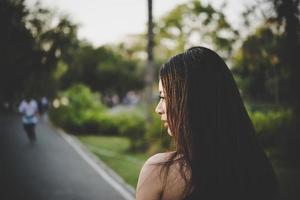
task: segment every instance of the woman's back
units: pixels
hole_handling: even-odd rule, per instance
[[[180,172],[180,166],[176,163],[172,164],[167,175],[165,180],[165,173],[162,169],[162,163],[166,163],[172,154],[172,152],[168,152],[164,153],[160,153],[155,155],[148,159],[143,168],[141,172],[145,175],[139,178],[137,189],[137,199],[140,194],[144,196],[144,192],[142,192],[151,188],[157,188],[156,195],[160,197],[159,199],[168,200],[183,200],[184,196],[184,190],[186,186],[186,183]],[[185,174],[188,179],[188,173],[185,169],[186,174]],[[152,199],[149,195],[149,199]],[[146,199],[145,197],[142,199]]]

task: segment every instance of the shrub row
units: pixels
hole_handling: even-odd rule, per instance
[[[90,134],[113,135],[127,136],[130,140],[132,150],[143,148],[146,146],[144,138],[146,130],[146,125],[143,113],[134,108],[126,109],[119,108],[111,110],[105,107],[101,102],[99,94],[92,93],[90,89],[83,85],[79,84],[72,87],[59,95],[61,97],[55,100],[59,102],[63,99],[68,99],[68,103],[66,106],[59,103],[57,107],[50,110],[49,115],[52,122],[65,130],[74,134]]]
[[[50,117],[53,122],[67,131],[76,134],[89,134],[116,135],[125,136],[129,138],[131,142],[131,150],[143,150],[147,147],[150,152],[156,152],[161,150],[170,146],[170,140],[168,135],[161,125],[160,120],[153,111],[152,122],[151,126],[146,126],[145,112],[141,109],[120,107],[112,109],[108,109],[101,103],[100,94],[92,93],[88,87],[79,84],[72,87],[66,91],[60,94],[61,98],[68,98],[68,105],[63,105],[50,111]],[[247,109],[256,130],[258,136],[264,140],[269,141],[289,129],[290,123],[292,119],[292,113],[290,110],[278,109],[263,111]]]

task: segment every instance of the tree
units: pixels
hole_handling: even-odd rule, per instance
[[[2,0],[0,3],[0,25],[2,28],[0,34],[0,41],[1,45],[0,52],[0,94],[3,100],[9,101],[11,102],[17,95],[19,93],[24,90],[24,84],[26,79],[34,68],[34,63],[39,62],[35,57],[38,53],[34,48],[34,39],[29,31],[26,27],[25,19],[28,14],[28,10],[24,7],[24,0]]]
[[[280,48],[278,52],[278,62],[281,63],[281,70],[284,71],[285,80],[287,80],[281,87],[288,91],[285,96],[286,96],[286,100],[293,108],[295,115],[296,122],[295,123],[300,131],[300,92],[298,88],[300,84],[299,75],[300,77],[300,58],[298,55],[300,51],[300,41],[299,37],[300,31],[300,0],[262,0],[254,4],[251,8],[247,10],[244,15],[247,19],[255,14],[258,18],[256,16],[256,21],[261,21],[271,23],[276,25],[276,31],[280,34],[281,40],[280,44]],[[249,26],[250,20],[247,20]]]
[[[59,66],[60,61],[65,60],[72,60],[71,52],[79,46],[79,41],[77,38],[77,25],[71,22],[68,18],[64,16],[60,17],[54,15],[54,13],[49,10],[42,8],[37,4],[34,9],[32,9],[30,14],[27,19],[27,26],[30,30],[35,39],[35,48],[39,50],[39,56],[40,62],[37,64],[39,65],[35,71],[33,76],[35,79],[34,81],[36,86],[35,88],[36,92],[41,93],[45,93],[46,90],[48,94],[54,95],[59,88],[58,81],[58,77],[54,77]],[[48,84],[42,84],[46,82]],[[38,81],[41,80],[40,84]]]
[[[277,14],[276,18],[281,25],[284,26],[284,47],[285,51],[284,51],[282,56],[284,61],[289,69],[290,73],[290,82],[289,86],[291,87],[291,91],[290,96],[292,105],[295,111],[296,116],[296,120],[295,124],[297,125],[297,130],[300,131],[300,92],[299,88],[300,82],[299,78],[300,76],[300,59],[299,55],[300,49],[299,35],[300,31],[300,0],[272,0]]]
[[[288,87],[288,82],[287,69],[281,61],[280,53],[282,50],[283,39],[280,33],[279,33],[271,29],[275,25],[267,23],[256,29],[255,33],[247,37],[234,56],[234,64],[232,69],[234,73],[239,79],[239,85],[242,90],[244,96],[256,101],[266,101],[278,103],[285,103],[288,101],[287,96],[290,92],[290,88]]]
[[[187,3],[178,5],[172,10],[160,19],[157,26],[157,44],[161,44],[158,48],[159,54],[160,56],[169,57],[176,53],[184,51],[187,48],[198,44],[202,46],[207,45],[216,50],[225,58],[229,58],[233,49],[234,43],[236,41],[238,34],[227,21],[222,9],[218,10],[209,4],[205,5],[198,1],[194,0]],[[165,55],[161,53],[165,51]]]
[[[154,39],[153,26],[152,7],[152,0],[148,0],[148,27],[147,42],[148,40],[147,49],[147,63],[145,77],[146,88],[145,89],[146,97],[146,101],[148,109],[150,109],[152,105],[153,97],[153,92],[152,87],[153,89],[154,73],[154,64],[153,57]],[[149,125],[151,121],[151,115],[148,113],[147,119],[148,123]]]
[[[37,95],[54,94],[56,90],[53,74],[57,68],[59,59],[63,57],[67,57],[67,49],[76,44],[77,41],[76,26],[66,18],[54,18],[53,13],[46,9],[41,8],[37,3],[34,9],[29,9],[25,7],[24,0],[4,0],[0,2],[0,26],[4,27],[0,33],[1,47],[0,52],[1,56],[0,63],[1,68],[0,79],[0,92],[4,99],[11,101],[18,100],[22,94],[27,93],[31,95]],[[54,19],[58,22],[53,25]]]
[[[89,44],[81,44],[77,51],[74,51],[72,55],[73,59],[69,61],[65,61],[68,68],[61,81],[62,85],[62,90],[76,83],[83,83],[89,86],[92,90],[100,92],[105,96],[109,96],[113,94],[117,94],[121,99],[130,90],[141,90],[144,86],[143,82],[142,71],[139,67],[137,61],[128,59],[124,57],[118,52],[112,50],[111,48],[103,46],[95,49]]]

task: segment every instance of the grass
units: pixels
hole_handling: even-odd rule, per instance
[[[292,168],[288,168],[276,167],[275,165],[275,171],[277,175],[281,192],[281,200],[299,200],[300,194],[300,170],[298,169]]]
[[[89,149],[109,166],[117,173],[128,183],[135,188],[137,183],[139,172],[143,164],[146,160],[149,155],[143,154],[144,153],[135,154],[128,151],[130,143],[128,139],[124,137],[98,136],[94,136],[78,136],[81,142],[86,145]],[[284,161],[280,156],[280,151],[277,149],[270,149],[266,151],[266,152],[271,160],[278,178],[279,183],[281,188],[282,196],[280,200],[298,200],[300,195],[300,171],[298,167],[293,167]]]
[[[137,183],[139,173],[142,166],[147,158],[147,154],[136,154],[128,152],[129,146],[129,141],[126,137],[96,136],[89,135],[91,136],[78,136],[81,142],[87,146],[90,150],[102,160],[118,174],[128,183],[135,188]]]
[[[289,154],[283,152],[283,150],[277,147],[278,148],[269,149],[266,151],[271,161],[275,171],[279,183],[281,195],[281,199],[279,200],[298,200],[300,196],[300,173],[299,162],[291,162],[291,159],[287,158],[289,157],[294,157],[298,155],[294,152],[293,155],[287,155]]]

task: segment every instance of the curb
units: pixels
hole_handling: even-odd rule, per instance
[[[61,129],[57,127],[56,127],[48,120],[42,120],[45,122],[55,129],[68,144],[86,161],[90,166],[116,190],[127,200],[134,200],[135,198],[135,189],[124,181],[124,179],[117,174],[106,164],[95,155],[83,144],[76,137],[69,134],[68,134]]]

